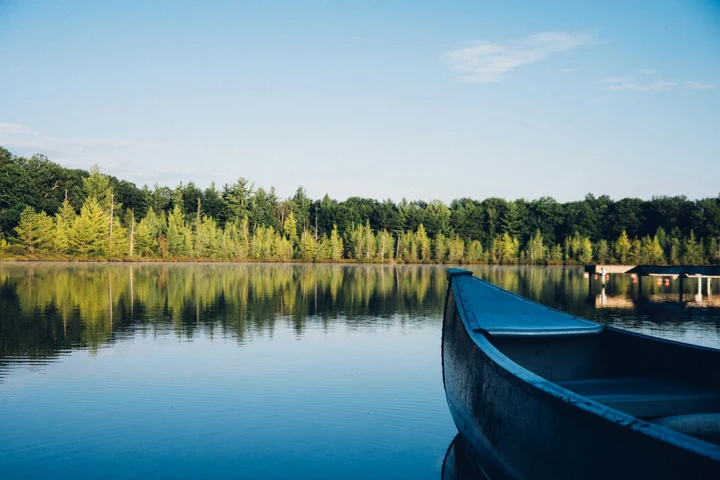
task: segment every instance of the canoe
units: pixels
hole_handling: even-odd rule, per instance
[[[468,271],[450,268],[442,331],[442,361],[444,386],[451,415],[470,452],[484,463],[483,469],[501,472],[508,478],[667,478],[720,479],[720,350],[689,345],[633,333],[602,325],[543,306],[476,278]]]

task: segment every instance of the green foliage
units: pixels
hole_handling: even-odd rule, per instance
[[[624,229],[620,236],[617,240],[615,246],[615,252],[617,256],[618,260],[620,264],[625,264],[628,262],[632,245]]]
[[[608,263],[720,264],[720,197],[692,200],[682,197],[655,197],[650,200],[626,199],[615,201],[606,196],[587,195],[583,201],[560,203],[550,198],[508,201],[498,198],[453,200],[448,206],[441,201],[383,201],[354,197],[339,202],[326,196],[313,202],[300,186],[291,198],[279,200],[273,189],[256,188],[245,178],[219,189],[212,185],[204,191],[191,182],[172,188],[158,186],[138,188],[128,182],[105,175],[95,166],[88,172],[63,168],[39,154],[29,158],[17,157],[0,147],[0,228],[17,249],[36,256],[41,252],[82,256],[115,257],[130,255],[171,259],[271,260],[340,261],[348,259],[365,262],[471,262],[547,264]]]
[[[541,232],[538,228],[535,234],[528,243],[526,257],[529,263],[534,264],[543,264],[545,261],[545,249],[544,240]]]
[[[309,262],[314,260],[316,256],[317,250],[317,243],[315,240],[314,236],[310,234],[307,230],[303,230],[300,240],[300,254],[303,261]]]
[[[36,213],[33,208],[28,206],[22,212],[20,216],[20,221],[15,230],[18,236],[18,241],[29,253],[33,253],[37,250],[47,250],[52,246],[53,240],[53,225],[52,218],[47,216],[45,212]]]
[[[415,234],[415,243],[417,246],[420,261],[427,262],[431,261],[432,251],[432,247],[430,238],[428,236],[423,224],[420,223]]]
[[[704,249],[702,241],[698,243],[693,230],[691,230],[689,237],[685,239],[684,246],[683,263],[689,265],[699,265],[704,263]]]
[[[601,239],[598,243],[597,247],[596,254],[597,261],[601,264],[605,264],[610,263],[611,259],[610,248],[608,243],[606,239]]]
[[[108,237],[109,229],[109,219],[95,197],[88,197],[79,214],[74,220],[69,236],[70,250],[81,255],[100,255],[105,253],[106,241]]]
[[[185,256],[189,254],[192,243],[188,244],[188,240],[191,236],[188,228],[185,222],[185,218],[180,205],[176,204],[173,208],[172,212],[168,217],[167,241],[168,241],[169,254],[173,256]]]
[[[88,177],[82,179],[82,181],[86,197],[95,199],[99,204],[103,205],[109,193],[110,186],[109,179],[104,174],[100,173],[99,167],[97,165],[93,165],[90,170]]]
[[[343,256],[343,242],[340,236],[336,225],[334,225],[329,239],[329,259],[335,261],[341,260]]]
[[[394,255],[395,247],[395,241],[393,237],[387,230],[383,229],[378,233],[377,238],[377,257],[380,262],[384,262],[387,260],[392,260]]]

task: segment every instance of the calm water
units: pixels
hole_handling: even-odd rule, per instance
[[[440,478],[442,463],[456,432],[443,395],[440,359],[440,330],[446,283],[442,267],[399,266],[211,265],[197,264],[121,265],[0,264],[0,478],[65,478],[88,477],[132,478],[225,477],[260,478]],[[682,297],[676,280],[665,286],[645,279],[639,285],[626,276],[613,276],[604,292],[596,281],[591,288],[581,269],[506,267],[477,267],[477,276],[536,300],[594,320],[653,335],[720,348],[720,283],[713,284],[719,295],[708,296],[705,282],[698,298],[696,281],[686,281]]]

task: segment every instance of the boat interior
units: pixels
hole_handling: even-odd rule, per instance
[[[657,339],[605,326],[549,308],[475,278],[464,276],[455,280],[469,326],[478,334],[484,335],[496,348],[511,360],[541,377],[577,394],[638,418],[720,445],[720,351]]]
[[[562,335],[500,335],[486,334],[493,345],[510,359],[536,374],[568,390],[625,413],[710,442],[720,445],[720,352],[653,339],[610,328],[594,331],[590,330]]]

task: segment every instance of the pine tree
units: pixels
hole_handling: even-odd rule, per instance
[[[581,239],[579,256],[578,257],[578,261],[582,264],[588,264],[592,262],[592,250],[593,252],[592,244],[589,237],[583,236]]]
[[[517,238],[511,237],[509,233],[505,232],[500,238],[499,244],[500,262],[507,264],[514,264],[518,262],[519,248],[519,242]]]
[[[53,250],[62,253],[67,253],[70,249],[70,231],[77,215],[74,209],[66,198],[55,216],[55,229],[53,241]]]
[[[316,256],[317,243],[316,242],[313,235],[308,232],[307,230],[303,230],[300,240],[300,253],[302,260],[308,262],[312,261]]]
[[[704,248],[702,242],[698,243],[693,230],[691,230],[689,237],[685,239],[684,248],[683,263],[686,265],[700,265],[704,264]]]
[[[105,202],[109,192],[110,184],[108,177],[101,173],[97,165],[92,165],[89,176],[82,179],[84,189],[87,197],[96,200],[101,206],[105,207]]]
[[[508,233],[510,237],[516,237],[520,233],[520,229],[522,225],[522,221],[520,217],[520,213],[517,204],[514,202],[509,202],[505,211],[501,219],[501,227],[503,233]]]
[[[466,258],[467,262],[471,263],[475,263],[480,262],[484,259],[482,244],[479,240],[472,240],[469,245],[466,254]]]
[[[25,248],[29,253],[33,253],[37,250],[44,250],[49,249],[52,245],[54,232],[52,218],[47,216],[45,212],[36,213],[33,208],[28,206],[21,212],[19,225],[14,229],[18,236],[18,240]]]
[[[420,223],[415,234],[416,243],[418,247],[420,261],[427,262],[431,261],[432,257],[431,241],[427,234],[424,224]]]
[[[109,219],[95,197],[88,197],[83,205],[81,209],[80,215],[76,216],[69,237],[71,250],[82,255],[102,255],[105,251],[108,234],[109,224]]]
[[[342,259],[343,253],[343,242],[338,232],[337,226],[333,224],[333,229],[331,233],[329,241],[330,245],[330,260],[336,261]]]
[[[610,248],[607,240],[603,239],[598,242],[596,253],[597,261],[602,264],[606,264],[610,262]]]
[[[282,226],[284,235],[291,241],[293,245],[296,245],[299,239],[298,235],[297,222],[294,212],[290,211],[285,218]]]
[[[377,255],[382,263],[386,260],[392,260],[395,249],[395,243],[393,237],[387,230],[383,229],[378,233],[377,238]]]
[[[632,245],[624,229],[616,242],[615,250],[618,260],[621,264],[625,264],[628,262],[631,249]]]
[[[157,239],[153,237],[152,230],[146,215],[137,225],[135,230],[134,243],[135,250],[139,256],[148,256],[152,254],[157,243]]]
[[[552,265],[561,265],[563,262],[563,249],[560,244],[556,244],[550,251],[549,256],[548,263]]]
[[[365,236],[364,227],[359,225],[355,225],[352,229],[350,233],[350,238],[352,249],[352,256],[357,260],[362,260],[364,255],[365,249]]]
[[[129,246],[129,241],[127,229],[123,226],[121,224],[117,216],[114,216],[112,223],[112,236],[108,236],[106,251],[110,256],[115,257],[123,256],[128,254]]]
[[[657,233],[653,238],[650,249],[649,259],[651,264],[658,265],[666,264],[664,252],[658,234]]]
[[[456,233],[453,238],[452,237],[448,243],[448,258],[449,262],[454,263],[460,263],[464,257],[465,249],[465,244],[463,240]]]
[[[368,221],[367,219],[365,227],[362,229],[363,241],[363,249],[362,256],[365,261],[372,261],[375,257],[376,252],[377,248],[377,241]]]
[[[417,255],[418,251],[416,237],[412,232],[405,232],[400,235],[397,246],[398,248],[398,260],[401,259],[406,262],[413,262],[417,261],[418,257]]]
[[[434,244],[435,246],[434,256],[434,260],[439,263],[443,263],[446,261],[448,253],[448,244],[447,239],[442,233],[438,233],[435,238]]]
[[[169,254],[173,256],[184,256],[188,255],[190,249],[186,242],[187,240],[185,217],[179,204],[175,204],[172,212],[168,217],[168,222],[167,237],[169,249]]]
[[[641,241],[636,237],[632,241],[628,259],[631,263],[636,265],[641,263],[642,257],[641,253],[642,249]]]
[[[545,259],[545,248],[543,242],[543,237],[541,232],[538,228],[535,234],[530,240],[528,244],[528,261],[532,264],[540,264],[544,263]]]

